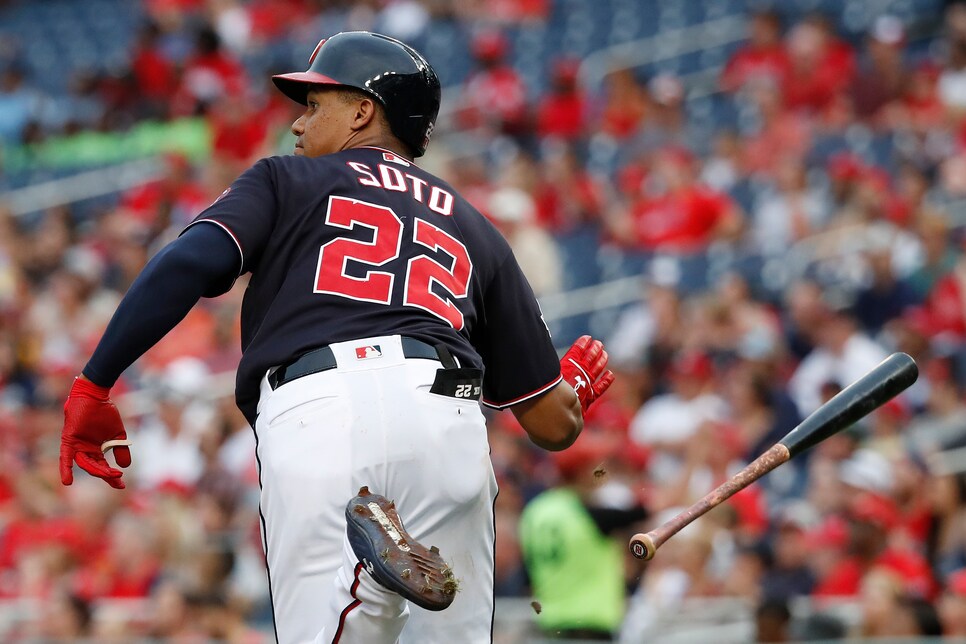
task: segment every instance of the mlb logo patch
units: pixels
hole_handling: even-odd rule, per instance
[[[408,161],[392,153],[384,152],[383,157],[384,161],[398,164],[407,167],[411,165]]]
[[[355,350],[355,355],[358,360],[377,358],[382,356],[380,345],[366,345],[368,346],[356,347]]]

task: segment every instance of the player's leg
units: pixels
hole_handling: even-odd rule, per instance
[[[275,623],[279,644],[312,642],[323,623],[321,607],[328,604],[333,578],[343,561],[345,491],[351,477],[351,442],[348,438],[349,408],[338,379],[332,371],[300,378],[273,391],[264,383],[256,424],[257,450],[261,488],[260,508]]]
[[[424,455],[422,461],[400,462],[392,470],[387,486],[393,490],[409,482],[405,494],[397,495],[397,506],[408,531],[423,544],[437,546],[459,580],[459,590],[452,604],[445,611],[435,612],[410,605],[411,614],[399,638],[400,644],[440,644],[454,642],[481,644],[490,642],[493,600],[493,549],[494,539],[493,506],[497,489],[490,458],[484,417],[477,403],[429,393],[427,387],[419,386],[416,392],[407,394],[418,403],[412,406],[412,439]]]
[[[346,382],[353,399],[353,448],[355,489],[346,501],[362,486],[393,499],[408,533],[425,546],[437,545],[462,585],[451,606],[437,614],[410,605],[410,613],[425,613],[416,626],[405,626],[405,616],[400,610],[399,596],[380,594],[366,571],[358,567],[359,558],[349,549],[337,578],[336,601],[328,607],[324,629],[316,641],[327,642],[339,631],[343,641],[394,642],[402,627],[401,640],[429,644],[436,642],[488,643],[492,613],[492,553],[493,535],[492,510],[495,488],[483,416],[477,403],[428,393],[439,363],[414,359],[401,366],[347,374]]]

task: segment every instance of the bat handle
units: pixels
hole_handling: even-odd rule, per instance
[[[655,543],[655,535],[653,531],[646,533],[637,533],[631,538],[629,546],[631,552],[635,558],[647,561],[652,559],[657,549],[660,544]]]

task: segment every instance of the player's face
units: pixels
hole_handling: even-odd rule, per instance
[[[297,138],[294,154],[302,156],[315,157],[340,151],[353,133],[349,125],[356,106],[341,99],[339,91],[334,88],[323,88],[308,92],[306,111],[292,124],[292,131]]]

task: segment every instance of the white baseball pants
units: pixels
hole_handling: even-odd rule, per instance
[[[260,508],[277,637],[280,644],[311,642],[363,644],[490,643],[493,605],[493,505],[497,490],[490,459],[484,418],[477,402],[429,393],[440,362],[403,357],[399,335],[330,344],[338,366],[334,369],[298,378],[273,390],[264,378],[255,426],[261,487]],[[376,583],[358,563],[345,536],[345,505],[364,486],[393,500],[408,532],[423,544],[438,546],[461,584],[452,606],[438,613],[416,607]],[[359,347],[378,347],[378,351],[359,351]]]

